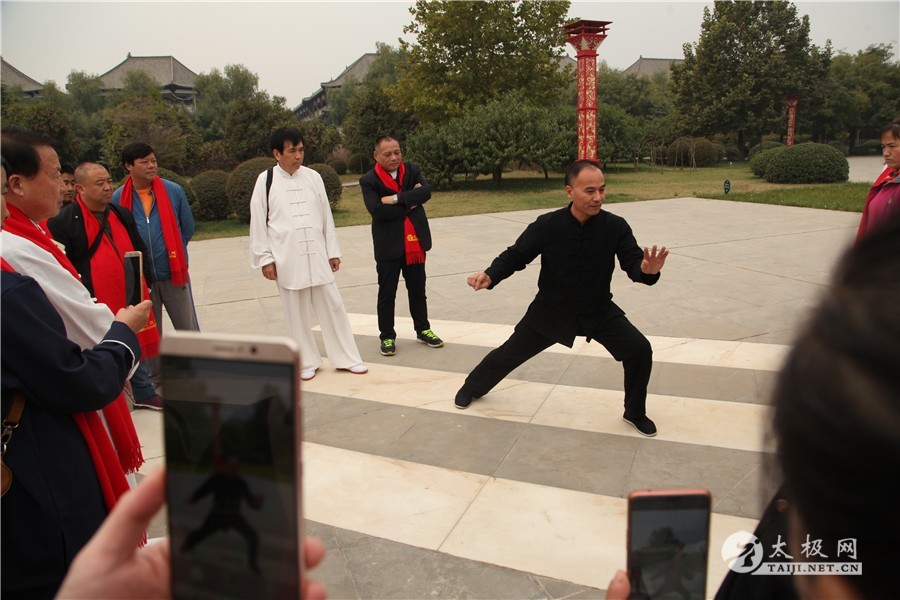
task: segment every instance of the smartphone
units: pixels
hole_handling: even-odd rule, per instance
[[[711,504],[710,492],[702,489],[674,490],[634,491],[628,497],[628,572],[631,585],[631,599],[656,599],[705,600],[706,592]]]
[[[161,367],[165,401],[163,414],[166,460],[167,501],[173,598],[299,598],[302,573],[301,447],[300,362],[296,343],[286,338],[228,335],[176,331],[166,333],[161,342]]]
[[[143,299],[144,281],[142,263],[142,253],[139,251],[130,251],[125,253],[124,258],[125,286],[125,306],[130,306],[139,304]]]

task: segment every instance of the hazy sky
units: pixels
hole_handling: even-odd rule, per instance
[[[261,87],[273,95],[285,96],[289,107],[294,107],[364,53],[374,51],[377,41],[396,46],[411,18],[408,9],[412,2],[318,2],[296,1],[274,2],[54,2],[1,0],[0,7],[2,22],[2,55],[9,63],[39,81],[53,80],[62,87],[72,69],[100,75],[125,60],[128,51],[137,56],[172,55],[197,74],[230,64],[242,64],[259,75]],[[615,68],[624,69],[641,56],[657,58],[682,58],[682,44],[697,41],[705,2],[597,2],[573,2],[569,16],[595,20],[612,21],[608,37],[599,50],[599,58]],[[795,2],[799,13],[810,15],[812,42],[822,46],[830,38],[835,49],[854,52],[875,43],[891,43],[898,58],[899,0],[867,2]]]

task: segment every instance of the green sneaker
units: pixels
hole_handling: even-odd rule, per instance
[[[417,332],[417,340],[433,348],[439,348],[444,346],[444,342],[430,329]]]
[[[380,353],[385,356],[392,356],[396,354],[396,350],[395,339],[389,338],[381,341],[380,349]]]

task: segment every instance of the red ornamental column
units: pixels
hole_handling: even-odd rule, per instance
[[[796,117],[796,109],[799,99],[799,95],[790,95],[785,98],[789,108],[788,117],[787,139],[786,146],[791,148],[794,144],[794,137]]]
[[[597,69],[597,49],[606,37],[607,26],[612,22],[579,20],[568,24],[564,28],[567,43],[571,44],[576,50],[578,103],[577,109],[578,139],[578,159],[599,160],[597,149],[597,83],[596,79]]]

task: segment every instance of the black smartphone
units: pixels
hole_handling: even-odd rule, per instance
[[[299,379],[300,361],[295,343],[291,339],[178,332],[170,332],[161,341],[162,382],[165,396],[164,420],[168,514],[173,598],[299,598],[302,570],[301,417]]]
[[[144,280],[142,266],[142,253],[139,251],[130,251],[125,253],[124,258],[125,286],[125,306],[129,306],[138,305],[143,299],[143,286]]]
[[[711,504],[711,495],[706,489],[633,491],[628,497],[628,572],[631,585],[631,599],[660,599],[705,600],[706,593]]]

